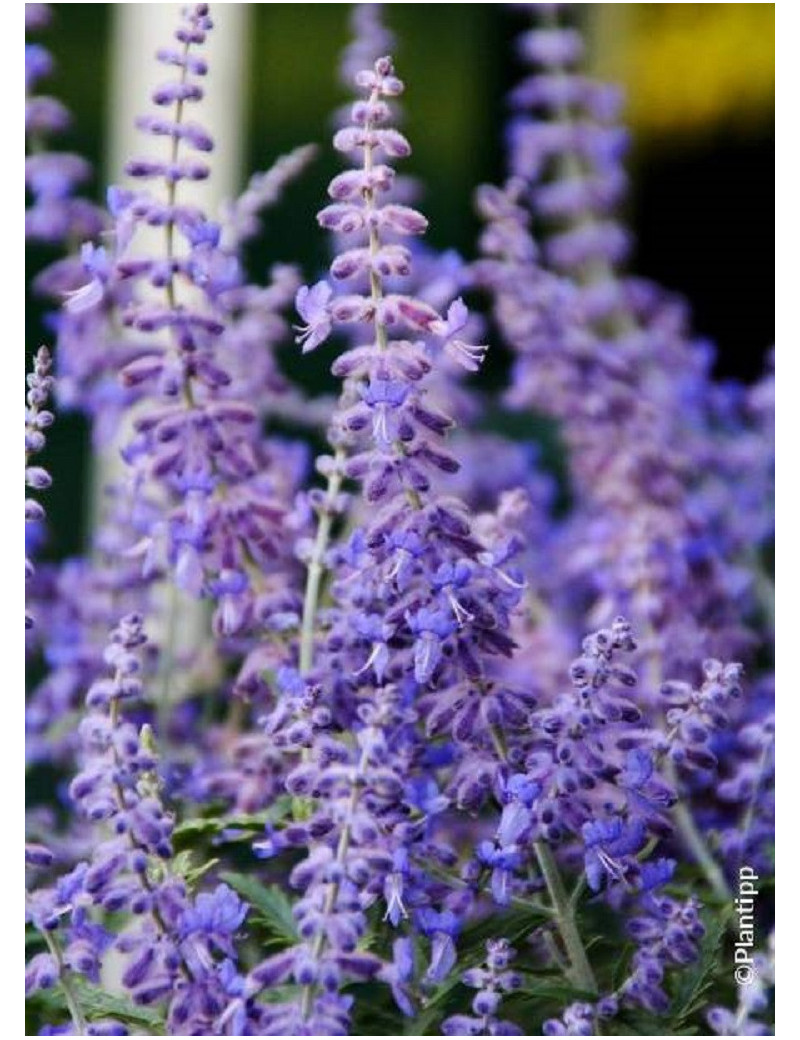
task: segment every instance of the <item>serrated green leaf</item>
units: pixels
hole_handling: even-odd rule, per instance
[[[171,870],[176,874],[184,878],[186,874],[191,869],[192,865],[192,859],[193,855],[191,850],[185,850],[176,854],[171,861]]]
[[[219,863],[219,858],[210,859],[198,866],[194,866],[194,853],[190,850],[183,850],[173,857],[171,864],[173,872],[183,878],[191,889],[201,877]]]
[[[261,921],[282,945],[294,945],[298,939],[297,931],[290,901],[281,889],[276,885],[266,886],[252,877],[239,873],[226,871],[221,873],[221,880],[228,884],[258,912]]]
[[[87,1020],[92,1021],[107,1018],[112,1018],[134,1026],[146,1029],[146,1035],[165,1035],[165,1022],[161,1015],[155,1010],[138,1006],[124,998],[110,994],[86,982],[78,976],[71,976],[71,985],[76,994],[80,1007]],[[61,988],[37,991],[33,998],[48,1015],[69,1015]]]
[[[210,818],[193,818],[177,824],[173,831],[173,840],[178,844],[185,844],[194,839],[215,834],[222,828],[221,818],[217,817]]]
[[[257,813],[239,813],[192,818],[181,822],[174,828],[173,839],[178,847],[188,847],[201,838],[212,839],[227,830],[241,830],[248,833],[242,836],[250,836],[261,831],[267,822],[278,823],[291,812],[291,798],[287,796],[278,797],[268,809]]]

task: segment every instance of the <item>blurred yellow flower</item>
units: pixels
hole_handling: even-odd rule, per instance
[[[668,133],[706,131],[717,126],[748,132],[772,118],[774,103],[774,3],[676,4],[594,4],[589,13],[596,45],[594,70],[605,78],[622,80],[628,92],[627,120],[637,135],[657,136]]]

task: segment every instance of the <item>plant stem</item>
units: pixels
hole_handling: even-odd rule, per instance
[[[672,815],[682,840],[702,871],[715,896],[722,902],[728,903],[732,902],[733,895],[724,874],[711,853],[702,834],[697,827],[691,812],[680,799],[672,808]],[[665,763],[665,772],[668,782],[677,789],[678,780],[674,765],[668,758]]]
[[[334,461],[334,467],[329,477],[326,495],[327,507],[321,512],[311,556],[307,571],[304,599],[299,657],[299,666],[302,674],[306,674],[312,667],[316,616],[319,601],[321,582],[324,571],[324,558],[329,544],[334,514],[334,503],[341,489],[342,479],[341,467],[344,460],[344,449],[337,448]]]
[[[165,741],[171,713],[171,690],[173,669],[175,665],[178,605],[178,590],[176,585],[170,581],[167,593],[166,616],[166,630],[159,658],[159,690],[156,703],[156,717],[158,725],[158,734],[161,741]]]
[[[59,980],[75,1030],[77,1036],[86,1036],[88,1032],[88,1027],[68,970],[65,965],[62,957],[61,950],[55,938],[46,928],[41,931],[49,951],[57,966]]]
[[[552,902],[555,919],[569,959],[570,967],[567,976],[576,986],[589,993],[598,993],[598,986],[586,952],[576,923],[574,909],[568,895],[554,856],[548,845],[542,841],[536,841],[533,846]]]

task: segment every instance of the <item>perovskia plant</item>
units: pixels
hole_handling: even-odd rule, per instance
[[[581,72],[583,45],[568,4],[514,5],[533,18],[518,44],[529,73],[511,94],[507,181],[475,193],[483,228],[474,260],[427,247],[418,181],[395,172],[413,148],[401,126],[403,90],[381,4],[356,4],[341,74],[356,99],[336,114],[333,147],[345,161],[316,217],[333,259],[306,283],[291,254],[261,285],[248,274],[245,246],[316,153],[300,143],[215,216],[184,200],[183,185],[213,176],[213,138],[191,115],[205,88],[209,4],[190,5],[177,17],[174,38],[156,55],[166,74],[139,126],[150,143],[100,209],[75,194],[88,165],[52,144],[69,120],[61,103],[38,92],[52,62],[40,42],[26,44],[26,236],[65,251],[33,281],[53,305],[51,344],[36,353],[26,395],[26,518],[30,559],[60,520],[44,503],[59,470],[32,462],[62,409],[85,415],[97,450],[122,438],[125,475],[109,488],[83,558],[26,564],[32,686],[26,707],[29,763],[59,777],[51,798],[28,813],[26,994],[38,1035],[674,1035],[767,1035],[772,965],[768,879],[772,871],[774,739],[769,584],[773,374],[749,388],[715,382],[707,349],[693,338],[680,300],[624,270],[630,237],[615,216],[627,185],[618,92]],[[513,357],[504,403],[524,420],[548,417],[560,434],[569,489],[565,508],[554,508],[556,481],[535,451],[495,430],[481,371],[488,350]],[[740,866],[762,877],[756,984],[737,994],[729,976],[728,929]],[[306,355],[334,342],[335,394],[312,399],[295,378]],[[190,598],[205,604],[203,641],[178,653],[174,635]],[[37,36],[49,23],[48,5],[26,4],[26,29]],[[160,247],[143,249],[141,229],[157,229]],[[313,216],[294,213],[297,228],[312,234]]]

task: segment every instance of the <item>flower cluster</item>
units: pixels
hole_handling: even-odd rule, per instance
[[[665,1012],[669,1006],[669,998],[663,988],[664,973],[671,964],[688,965],[697,958],[697,944],[706,931],[699,917],[699,904],[693,898],[682,904],[665,896],[653,895],[644,900],[643,913],[631,918],[627,929],[637,944],[630,975],[621,988],[621,998],[639,1005],[653,1012]]]
[[[69,786],[72,803],[97,835],[89,855],[51,887],[40,887],[30,896],[29,918],[41,932],[57,933],[64,950],[58,955],[64,970],[97,982],[103,957],[112,946],[122,958],[121,983],[135,1003],[146,1006],[167,999],[170,1028],[177,1033],[210,1029],[227,1006],[227,984],[236,954],[231,943],[248,910],[224,884],[191,900],[184,880],[170,869],[174,817],[163,806],[151,729],[129,721],[124,710],[141,697],[142,651],[146,641],[139,615],[127,615],[112,633],[105,656],[110,675],[93,683],[87,695],[87,714],[79,728],[84,754],[82,767]],[[102,916],[128,914],[131,922],[116,935],[94,917],[99,912]],[[33,985],[39,988],[50,980],[39,973]]]
[[[314,806],[309,816],[267,836],[255,846],[260,856],[272,857],[288,846],[306,848],[308,854],[294,867],[288,882],[301,893],[294,907],[298,944],[254,967],[247,979],[254,991],[293,979],[300,990],[291,1002],[273,1004],[269,1013],[270,1031],[283,1035],[338,1035],[348,1023],[350,1000],[338,992],[346,980],[369,980],[387,969],[378,957],[360,947],[368,929],[366,910],[377,901],[386,905],[384,917],[396,922],[408,914],[402,902],[402,889],[393,878],[395,864],[390,845],[401,847],[411,828],[404,811],[404,781],[395,768],[387,737],[404,723],[395,698],[386,690],[378,704],[362,703],[355,745],[351,747],[332,729],[331,712],[295,673],[282,676],[284,690],[295,709],[285,717],[271,719],[275,742],[288,749],[308,748],[302,760],[286,777],[288,793]]]
[[[638,706],[654,733],[652,747],[663,750],[669,744],[673,763],[691,754],[681,736],[666,722],[662,689],[695,687],[705,658],[738,659],[750,655],[756,638],[747,621],[757,607],[758,578],[742,570],[743,548],[736,548],[735,521],[710,520],[710,500],[735,517],[742,492],[719,478],[718,457],[753,450],[752,430],[738,405],[712,381],[708,347],[691,339],[684,307],[657,287],[620,273],[629,238],[612,220],[626,182],[621,163],[627,137],[616,125],[619,103],[616,92],[588,79],[576,69],[583,46],[574,29],[564,26],[558,4],[543,11],[548,24],[521,37],[521,53],[533,72],[512,94],[511,177],[502,189],[483,187],[477,200],[486,224],[477,276],[492,293],[496,318],[517,358],[507,396],[511,405],[553,416],[567,445],[574,506],[550,545],[560,563],[532,579],[543,587],[556,624],[574,629],[588,601],[592,617],[606,617],[621,607],[641,637],[637,667],[643,678]],[[663,771],[679,800],[692,802],[706,786],[714,760],[707,723],[692,728],[691,753],[704,761],[705,779],[667,762]],[[695,856],[702,841],[689,815],[678,810],[674,818],[681,844]],[[736,725],[742,712],[734,696],[718,699],[713,729]],[[708,859],[704,869],[719,896],[728,889]],[[771,433],[766,432],[758,452],[768,473]],[[545,228],[544,249],[530,237],[533,220]],[[726,424],[731,439],[722,449],[718,431]]]
[[[438,492],[445,476],[459,467],[442,442],[453,421],[428,401],[428,376],[443,350],[474,371],[487,348],[469,346],[459,337],[469,318],[460,298],[442,316],[429,304],[405,293],[384,291],[385,278],[411,273],[411,255],[401,240],[424,231],[428,222],[414,208],[380,200],[393,182],[393,170],[383,161],[410,153],[407,140],[389,125],[388,101],[403,90],[389,59],[382,58],[356,78],[366,97],[354,105],[351,125],[337,132],[334,142],[338,150],[361,155],[361,167],[336,176],[328,191],[335,201],[318,214],[322,227],[360,235],[362,243],[340,253],[331,264],[331,275],[341,282],[368,276],[369,293],[335,293],[327,280],[298,292],[298,308],[306,323],[299,338],[305,350],[317,348],[337,325],[363,327],[366,339],[339,356],[332,371],[344,380],[343,395],[332,422],[331,439],[337,454],[320,459],[320,467],[330,480],[322,511],[336,507],[330,490],[349,477],[361,485],[365,502],[376,507],[337,554],[337,602],[328,645],[340,657],[352,653],[351,674],[370,673],[379,685],[409,674],[421,690],[435,683],[439,700],[444,690],[481,677],[480,655],[510,652],[506,619],[518,596],[519,586],[499,568],[513,549],[479,544],[462,504]],[[460,728],[465,736],[476,729],[467,723]],[[461,689],[460,700],[469,698],[469,688]]]
[[[770,1000],[769,990],[774,981],[774,951],[771,947],[767,952],[757,952],[754,957],[754,976],[750,985],[739,987],[738,998],[738,1006],[733,1010],[720,1006],[710,1008],[706,1016],[708,1024],[715,1035],[742,1036],[773,1035],[771,1027],[753,1016],[761,1018],[768,1012]]]
[[[471,969],[461,978],[465,985],[478,991],[472,1003],[474,1017],[461,1015],[451,1017],[442,1023],[443,1035],[523,1035],[518,1026],[511,1022],[499,1020],[496,1015],[503,994],[518,989],[522,978],[512,970],[507,970],[515,952],[503,938],[487,942],[486,968]]]
[[[725,665],[715,660],[707,660],[703,666],[705,680],[700,690],[694,690],[689,684],[675,682],[665,683],[661,691],[669,705],[666,715],[666,723],[671,728],[666,737],[670,758],[681,767],[688,770],[713,770],[717,763],[710,745],[711,735],[728,724],[730,700],[741,696],[742,665],[736,663]]]
[[[496,902],[508,903],[512,876],[523,864],[537,842],[558,846],[571,839],[579,839],[588,886],[595,892],[621,884],[625,889],[648,888],[668,880],[674,863],[660,858],[641,866],[637,858],[651,835],[669,835],[668,810],[676,798],[668,783],[659,775],[653,745],[657,736],[643,723],[642,713],[628,695],[637,680],[635,675],[617,656],[636,649],[628,622],[618,617],[609,629],[600,630],[584,640],[583,655],[571,664],[572,691],[530,714],[519,754],[523,770],[508,777],[501,800],[502,810],[495,837],[478,845],[478,860],[492,870],[491,885]]]

